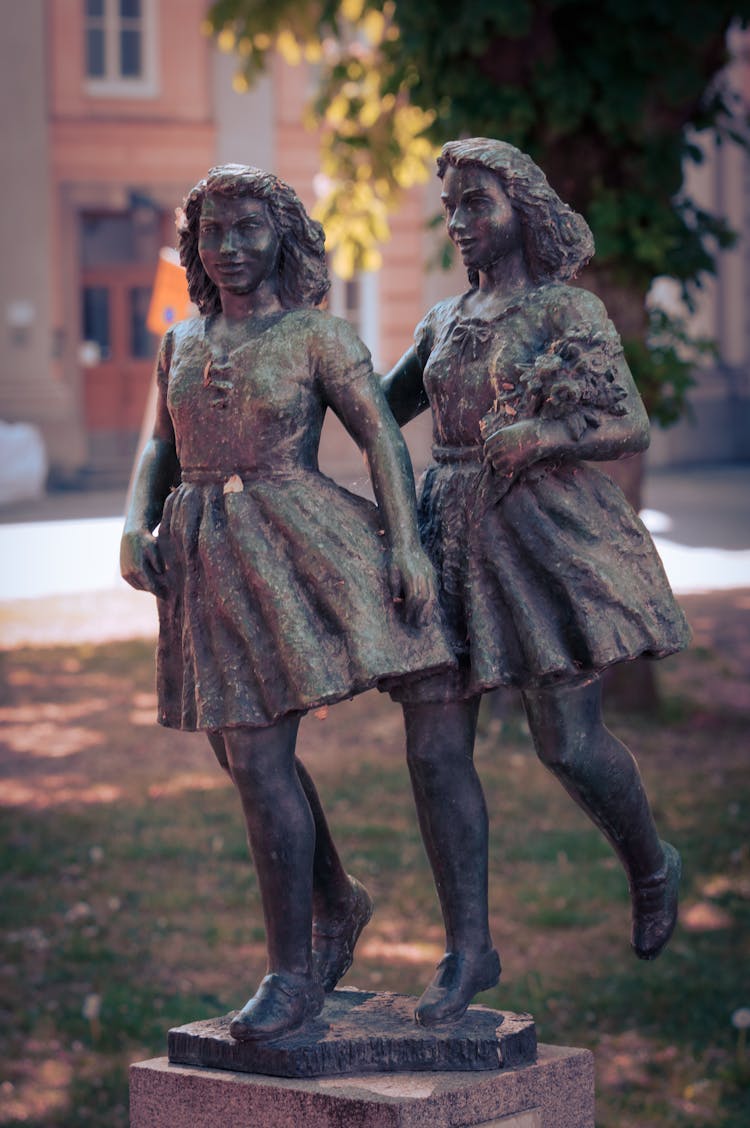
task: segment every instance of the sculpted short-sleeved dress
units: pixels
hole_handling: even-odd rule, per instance
[[[434,421],[434,460],[420,486],[419,513],[421,536],[438,574],[443,612],[461,668],[458,675],[422,683],[415,697],[425,700],[448,696],[469,696],[500,685],[526,688],[570,680],[642,654],[657,658],[685,647],[689,638],[687,623],[675,601],[650,535],[612,480],[589,464],[571,459],[538,463],[523,471],[509,488],[482,459],[481,420],[490,415],[495,429],[537,413],[548,391],[537,387],[531,395],[529,375],[539,357],[551,357],[571,336],[594,342],[593,351],[611,358],[621,382],[631,384],[618,336],[600,301],[589,292],[560,284],[547,284],[525,294],[492,321],[465,315],[466,294],[438,304],[417,328],[415,340]],[[562,399],[597,401],[590,392],[597,379],[592,358],[586,392],[559,379],[553,394]],[[590,426],[595,426],[597,407],[584,404]]]
[[[169,595],[159,600],[160,628],[157,662],[160,722],[173,728],[214,730],[242,725],[263,727],[283,716],[349,697],[367,688],[450,665],[453,660],[438,621],[421,629],[406,625],[387,585],[387,543],[376,506],[336,485],[317,469],[317,453],[324,413],[346,381],[360,381],[366,391],[374,379],[367,350],[345,322],[316,310],[291,310],[248,323],[248,340],[225,357],[216,357],[206,337],[206,319],[198,318],[176,325],[164,339],[157,369],[173,423],[182,481],[166,500],[159,532]]]

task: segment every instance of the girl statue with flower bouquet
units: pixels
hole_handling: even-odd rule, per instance
[[[472,757],[480,695],[501,685],[520,688],[537,754],[612,844],[624,867],[632,896],[632,945],[640,958],[651,959],[660,954],[675,926],[680,866],[678,851],[659,838],[635,760],[602,722],[600,675],[609,665],[641,656],[660,657],[684,648],[690,635],[648,533],[613,481],[587,463],[641,452],[648,444],[648,422],[616,333],[598,297],[568,283],[594,253],[587,223],[558,198],[533,160],[507,143],[479,138],[447,143],[438,161],[448,233],[468,269],[469,290],[434,307],[416,329],[415,344],[383,382],[388,400],[400,425],[429,407],[433,414],[434,456],[420,487],[419,514],[422,541],[438,573],[440,602],[458,667],[393,692],[404,707],[408,760],[423,838],[433,869],[446,927],[446,954],[417,1007],[417,1019],[426,1026],[460,1016],[475,993],[497,983],[501,967],[489,933],[487,906],[487,813]]]

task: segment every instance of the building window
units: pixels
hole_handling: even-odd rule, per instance
[[[86,82],[89,93],[106,96],[150,96],[156,93],[155,0],[84,0],[85,64]]]
[[[357,274],[353,279],[347,280],[342,279],[331,269],[329,264],[329,272],[331,287],[328,297],[328,307],[331,313],[348,321],[371,351],[375,368],[379,366],[378,289],[378,274],[373,272]]]

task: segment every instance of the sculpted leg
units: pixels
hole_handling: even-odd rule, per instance
[[[628,749],[607,730],[601,717],[601,687],[599,678],[580,684],[527,691],[522,695],[538,756],[608,839],[625,867],[630,887],[633,912],[632,944],[638,956],[645,959],[655,958],[667,943],[676,923],[680,860],[673,847],[659,838],[636,761]]]
[[[296,758],[295,765],[297,774],[311,810],[315,828],[315,845],[313,859],[313,912],[312,939],[314,972],[326,991],[331,992],[352,964],[354,949],[359,936],[372,916],[373,905],[367,890],[344,870],[312,778],[300,760]]]
[[[266,928],[269,972],[252,998],[230,1025],[232,1035],[240,1040],[269,1039],[295,1028],[322,1009],[323,993],[312,974],[311,943],[314,822],[295,768],[294,751],[299,719],[292,716],[264,729],[235,728],[223,732],[229,771],[240,795],[250,846],[258,876]]]
[[[313,780],[302,762],[295,757],[295,769],[314,821],[314,843],[312,885],[313,920],[312,925],[312,955],[314,972],[326,991],[332,991],[351,966],[356,942],[372,915],[373,905],[367,890],[344,870]],[[208,733],[208,739],[221,767],[232,777],[223,733]]]
[[[416,1009],[416,1020],[426,1026],[461,1016],[477,992],[496,985],[501,967],[489,933],[487,893],[488,818],[483,793],[472,759],[479,703],[478,698],[471,701],[404,705],[407,744],[407,758],[421,832],[433,873],[446,926],[446,955]]]
[[[223,733],[220,731],[208,731],[207,736],[211,747],[221,768],[231,777],[231,773]]]

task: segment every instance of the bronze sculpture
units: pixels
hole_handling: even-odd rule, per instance
[[[646,960],[660,954],[676,921],[680,860],[675,848],[659,839],[635,760],[601,721],[600,672],[613,663],[645,655],[660,657],[686,646],[689,630],[673,597],[650,537],[614,483],[583,460],[616,458],[646,448],[649,424],[612,324],[596,296],[567,284],[594,253],[586,221],[561,202],[531,158],[504,142],[476,138],[445,144],[438,162],[447,227],[469,273],[469,290],[434,307],[415,330],[415,345],[383,381],[388,401],[400,425],[429,407],[433,413],[434,460],[420,486],[419,511],[421,536],[438,574],[441,605],[458,668],[393,691],[404,707],[408,760],[422,833],[434,874],[446,928],[446,954],[416,1009],[417,1020],[427,1026],[461,1016],[474,994],[497,983],[501,967],[489,933],[487,910],[487,813],[472,756],[480,694],[497,686],[520,688],[537,754],[611,842],[625,869],[631,890],[634,952]]]
[[[121,567],[127,581],[158,596],[160,631],[157,661],[160,723],[177,728],[206,731],[213,750],[239,791],[262,898],[268,949],[268,974],[230,1027],[235,1039],[272,1039],[293,1029],[321,1010],[324,997],[350,965],[354,945],[372,910],[368,893],[342,868],[311,779],[294,754],[299,720],[308,709],[453,663],[436,615],[433,571],[419,543],[410,464],[400,434],[372,371],[369,354],[347,323],[316,309],[328,289],[322,228],[308,217],[292,189],[274,176],[243,165],[213,168],[186,198],[179,234],[181,257],[200,316],[174,326],[163,339],[157,367],[159,398],[154,432],[141,460],[122,542]],[[378,507],[345,491],[318,471],[317,452],[325,409],[334,410],[367,456]]]

